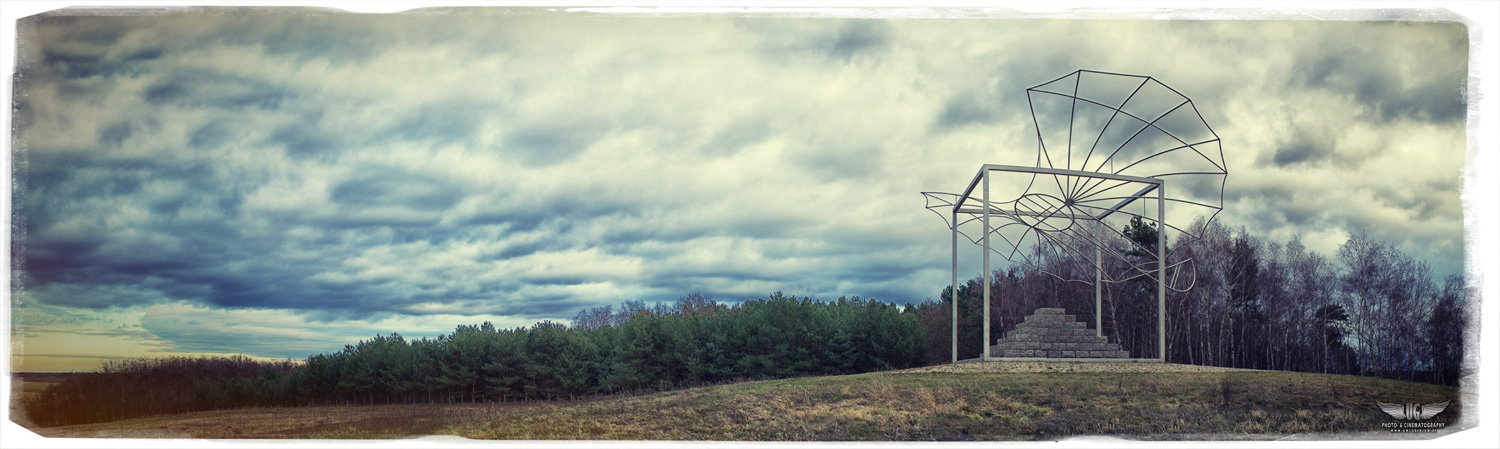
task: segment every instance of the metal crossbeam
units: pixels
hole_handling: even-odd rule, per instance
[[[1102,220],[1110,215],[1140,198],[1155,189],[1159,188],[1161,184],[1153,184],[1146,187],[1103,212],[1095,219]]]
[[[1098,219],[1092,215],[1068,214],[1061,213],[1053,214],[1024,211],[1007,211],[997,208],[990,208],[991,212],[1006,215],[1041,217],[1080,219],[1093,220]],[[983,210],[979,208],[965,208],[954,211],[961,214],[982,214]]]
[[[1155,178],[1131,176],[1112,173],[1104,173],[1075,170],[1069,170],[1041,167],[1030,167],[994,164],[984,164],[955,203],[953,208],[956,210],[968,201],[973,191],[988,171],[994,171],[1028,173],[1115,180],[1156,185],[1162,184],[1163,180]],[[1144,190],[1136,195],[1141,195],[1150,190]]]

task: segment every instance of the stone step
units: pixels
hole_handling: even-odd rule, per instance
[[[1101,351],[1081,351],[1059,350],[1002,350],[997,353],[992,352],[992,357],[1035,357],[1058,358],[1130,358],[1128,352],[1123,350]]]
[[[1023,322],[1015,326],[1014,331],[1037,331],[1051,329],[1089,329],[1084,323],[1073,322],[1071,323],[1027,323]]]
[[[1062,308],[1037,308],[1033,313],[1033,315],[1064,315],[1066,311]]]
[[[1094,335],[1094,333],[1089,333],[1089,335],[1016,335],[1006,338],[996,339],[996,344],[1009,341],[1020,342],[1110,342],[1107,336]]]
[[[1017,327],[1017,329],[1006,333],[1000,338],[1010,338],[1010,336],[1037,335],[1044,336],[1095,335],[1094,329],[1088,329],[1088,327],[1073,327]]]
[[[1051,320],[1073,322],[1078,320],[1076,315],[1050,314],[1041,315],[1035,314],[1023,317],[1023,321],[1038,320]]]
[[[996,342],[1005,341],[1036,342],[1103,342],[1105,337],[1095,335],[1091,330],[1083,330],[1086,332],[1079,332],[1067,334],[1014,333],[1008,335],[997,340]]]
[[[1008,345],[1017,345],[1017,347],[1027,347],[1046,344],[1057,345],[1076,344],[1085,345],[1108,344],[1118,344],[1109,342],[1106,337],[1090,336],[1084,336],[1080,337],[1069,337],[1065,339],[1049,340],[1044,340],[1036,339],[1032,340],[1006,339],[997,340],[995,346]]]
[[[1024,322],[1015,326],[1013,331],[1036,331],[1046,329],[1090,329],[1085,323],[1077,322],[1041,323],[1030,323]]]
[[[1086,327],[1087,323],[1076,321],[1069,321],[1061,318],[1053,317],[1044,317],[1040,318],[1033,316],[1025,318],[1021,323],[1016,324],[1018,328],[1023,327],[1030,327],[1034,328],[1045,327],[1075,327],[1079,328]]]
[[[1121,350],[1117,344],[1107,343],[1057,343],[1035,342],[1003,342],[992,346],[993,349],[1006,350],[1066,350],[1089,351]]]

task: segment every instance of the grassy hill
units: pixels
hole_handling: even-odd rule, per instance
[[[1001,365],[961,364],[962,370],[941,367],[893,372],[747,382],[641,395],[540,403],[318,407],[221,411],[161,416],[101,424],[35,429],[44,436],[91,437],[289,438],[402,438],[429,435],[450,435],[478,439],[807,440],[1048,440],[1080,435],[1109,435],[1140,439],[1273,439],[1296,434],[1388,432],[1381,423],[1397,422],[1379,409],[1375,402],[1453,402],[1431,422],[1455,423],[1464,411],[1457,388],[1364,377],[1302,373],[1210,369],[1168,364],[1081,364],[1052,363],[1011,370]],[[1451,423],[1444,432],[1459,430]]]

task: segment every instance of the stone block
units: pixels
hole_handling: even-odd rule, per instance
[[[1018,326],[1026,326],[1030,328],[1052,328],[1064,326],[1067,323],[1054,317],[1028,317]]]

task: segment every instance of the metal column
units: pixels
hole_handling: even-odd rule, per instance
[[[1096,299],[1095,318],[1096,336],[1102,336],[1102,275],[1101,254],[1102,250],[1099,246],[1095,245],[1096,253],[1095,263],[1096,269]]]
[[[957,238],[958,214],[956,208],[952,213],[952,254],[953,280],[950,294],[950,298],[952,303],[952,362],[956,363],[958,359],[958,302],[959,300],[957,287],[958,277],[958,260],[957,256],[958,242]]]
[[[1165,261],[1164,253],[1165,243],[1164,208],[1164,183],[1157,186],[1158,198],[1158,220],[1157,224],[1158,238],[1158,321],[1159,345],[1158,360],[1165,362],[1165,346],[1166,342],[1165,333]]]
[[[982,361],[990,361],[990,283],[990,220],[989,183],[990,171],[987,166],[983,171],[983,189],[982,193],[983,215],[983,229],[984,233],[983,242],[983,275],[984,285],[983,328]]]

